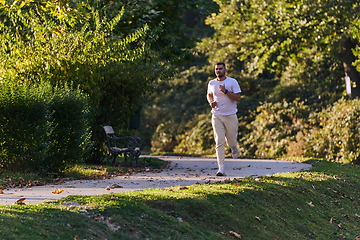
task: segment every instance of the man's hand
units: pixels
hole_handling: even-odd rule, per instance
[[[225,85],[223,82],[223,85],[219,85],[218,89],[223,93],[225,94],[226,88],[225,89]]]
[[[216,106],[216,102],[214,101],[212,102],[210,102],[210,106],[213,108],[217,107]]]
[[[216,101],[214,101],[213,94],[214,93],[208,93],[207,98],[208,101],[211,107],[214,108],[216,107]]]

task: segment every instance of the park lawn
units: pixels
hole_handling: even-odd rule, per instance
[[[0,239],[356,239],[360,238],[360,170],[358,166],[317,160],[307,160],[315,166],[312,170],[290,173],[284,173],[268,176],[237,179],[230,179],[223,182],[162,189],[147,189],[143,191],[96,196],[70,196],[59,201],[33,205],[18,205],[0,206]]]
[[[70,180],[102,179],[107,179],[115,176],[128,175],[136,172],[140,172],[151,169],[160,169],[166,167],[167,162],[155,157],[139,157],[139,168],[131,167],[130,161],[126,161],[123,157],[117,157],[116,161],[114,165],[100,164],[102,165],[76,164],[71,165],[62,172],[62,176],[47,177],[34,173],[3,172],[0,170],[0,190],[6,188],[39,186],[49,184],[54,184]]]

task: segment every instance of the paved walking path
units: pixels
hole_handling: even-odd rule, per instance
[[[153,156],[170,162],[167,168],[159,172],[153,171],[149,171],[145,173],[138,173],[128,176],[117,176],[112,179],[102,180],[79,180],[71,181],[57,185],[49,185],[26,188],[16,188],[4,190],[4,194],[0,194],[0,205],[4,205],[12,204],[21,198],[25,198],[24,204],[34,204],[46,201],[55,200],[71,195],[96,195],[123,192],[153,188],[162,188],[180,186],[186,186],[194,184],[222,181],[226,179],[241,178],[251,176],[261,176],[270,175],[283,172],[292,172],[311,169],[311,164],[286,161],[272,160],[242,159],[225,159],[225,170],[226,176],[216,177],[217,165],[215,158],[182,157],[174,156]],[[63,190],[60,194],[52,193],[57,189]],[[145,158],[151,156],[141,156]]]

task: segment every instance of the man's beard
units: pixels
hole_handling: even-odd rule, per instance
[[[225,74],[218,73],[217,76],[219,78],[223,77]]]

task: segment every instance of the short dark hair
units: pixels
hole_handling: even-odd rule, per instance
[[[224,67],[225,68],[226,68],[225,63],[221,62],[217,62],[219,63],[216,63],[216,65],[223,65]]]

